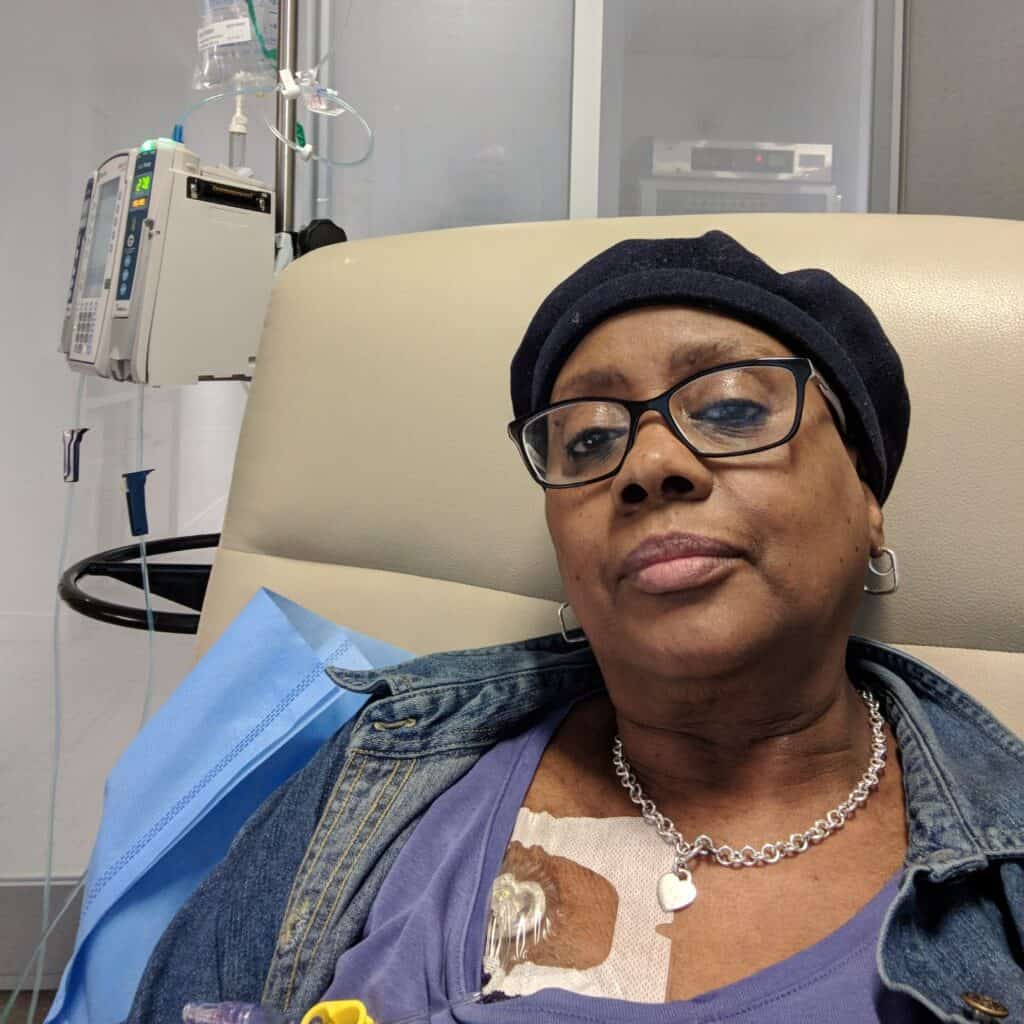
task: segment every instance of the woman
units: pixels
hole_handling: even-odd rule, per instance
[[[250,820],[226,859],[169,927],[140,985],[132,1020],[173,1020],[189,1000],[244,999],[299,1013],[322,998],[362,998],[376,1020],[543,1021],[899,1021],[992,1019],[1024,1011],[1024,748],[979,706],[921,663],[849,634],[867,574],[879,592],[896,589],[896,559],[885,546],[882,510],[904,451],[910,408],[898,358],[864,302],[821,270],[778,274],[725,234],[621,244],[594,258],[555,290],[535,315],[513,364],[514,439],[532,476],[545,488],[546,515],[567,596],[585,636],[566,636],[424,658],[383,673],[333,673],[340,685],[372,694],[368,708]]]

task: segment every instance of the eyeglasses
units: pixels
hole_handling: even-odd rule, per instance
[[[680,442],[700,458],[719,458],[755,454],[787,443],[800,426],[807,380],[815,381],[832,410],[842,435],[847,429],[840,401],[806,358],[772,358],[734,362],[710,368],[683,379],[659,396],[645,401],[588,397],[565,400],[509,423],[509,433],[533,478],[545,488],[567,488],[611,478],[619,471],[635,441],[640,417],[650,409],[659,413]]]

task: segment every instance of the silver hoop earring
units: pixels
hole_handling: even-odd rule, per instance
[[[567,627],[565,619],[565,612],[571,607],[567,602],[563,602],[559,607],[557,612],[560,628],[561,635],[564,641],[568,644],[582,644],[588,642],[586,637],[582,630],[578,628],[572,631]]]
[[[864,591],[870,594],[878,595],[891,594],[897,590],[899,583],[899,577],[897,560],[893,550],[883,546],[877,555],[872,555],[868,564],[868,571],[871,576],[883,581],[878,587],[864,585]],[[883,556],[887,556],[887,563],[882,569],[876,568],[875,559]]]

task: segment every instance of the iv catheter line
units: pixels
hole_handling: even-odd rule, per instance
[[[326,64],[332,57],[334,52],[334,47],[328,49],[311,70],[315,78],[318,80],[321,72]]]
[[[209,95],[189,106],[180,117],[178,123],[183,124],[190,115],[205,105],[236,96],[255,95],[260,96],[273,95],[277,90],[277,85],[260,87],[252,86],[235,89]]]
[[[41,987],[47,940],[85,884],[87,875],[82,876],[55,917],[50,921],[50,903],[52,884],[56,799],[61,740],[62,698],[60,668],[60,613],[62,603],[58,593],[54,608],[53,632],[54,717],[53,766],[51,785],[46,870],[43,892],[43,932],[6,1005],[0,1013],[0,1024],[6,1024],[22,986],[35,964],[35,978],[27,1022],[33,1024]],[[139,729],[147,721],[152,698],[154,673],[154,642],[155,632],[144,537],[139,539],[147,618],[149,646],[147,684]],[[58,561],[58,578],[62,577],[67,555],[74,491],[70,488],[66,496],[64,526]],[[140,384],[137,402],[137,464],[142,467],[144,456],[144,385]],[[73,421],[76,425],[80,422],[85,379],[81,374],[76,395]]]
[[[140,546],[140,557],[147,624],[148,646],[147,681],[140,720],[139,729],[143,727],[148,719],[152,699],[154,675],[154,641],[155,633],[145,536],[139,538]],[[144,406],[145,384],[139,383],[138,388],[137,415],[137,467],[140,472],[143,468],[144,454]]]
[[[314,153],[312,158],[336,167],[351,167],[358,166],[370,159],[375,147],[375,134],[367,121],[359,111],[338,95],[336,99],[346,112],[350,113],[357,119],[367,135],[367,147],[363,155],[353,161],[338,161]],[[207,96],[188,107],[179,118],[178,125],[184,125],[185,121],[196,111],[206,105],[235,96],[254,95],[262,96],[277,93],[278,86],[270,88],[260,87],[247,87],[214,94]],[[301,148],[291,141],[286,140],[268,120],[264,119],[265,124],[272,135],[291,149],[301,153]]]
[[[367,134],[367,147],[363,155],[356,160],[348,161],[337,161],[313,153],[312,158],[333,166],[344,167],[352,167],[361,165],[369,159],[373,152],[375,144],[375,138],[373,130],[363,116],[353,107],[340,97],[335,97],[341,106],[358,120]],[[297,152],[302,153],[302,148],[293,141],[287,140],[269,121],[264,118],[266,126],[273,136],[287,146]]]
[[[61,690],[59,634],[60,630],[61,599],[58,592],[54,600],[52,635],[54,717],[46,863],[42,899],[42,929],[44,933],[49,925],[53,862],[56,804],[59,774],[59,764],[61,744],[62,695]],[[58,582],[62,575],[66,561],[75,491],[71,484],[66,495],[62,537],[58,557]],[[46,947],[44,938],[39,949],[33,988],[26,1024],[34,1024],[42,981]],[[73,425],[79,426],[86,377],[82,375],[78,381],[73,410]]]
[[[361,113],[333,90],[330,90],[334,98],[344,111],[351,114],[357,119],[367,135],[367,147],[362,156],[353,161],[336,160],[313,153],[312,158],[332,166],[341,167],[354,167],[365,163],[372,156],[375,146],[375,133]],[[228,98],[247,95],[265,96],[277,93],[280,89],[279,84],[268,88],[259,86],[243,87],[209,95],[191,105],[182,113],[175,129],[177,131],[194,112],[206,105]],[[301,153],[302,149],[293,141],[288,141],[268,120],[263,120],[273,136],[289,148]],[[332,56],[333,50],[328,50],[313,70],[318,74],[320,69]]]
[[[23,985],[38,957],[41,961],[45,945],[50,936],[62,919],[86,884],[87,875],[82,875],[60,909],[54,917],[41,937],[21,974],[18,978],[6,1004],[0,1014],[0,1024],[6,1024],[14,1008],[15,1003]]]

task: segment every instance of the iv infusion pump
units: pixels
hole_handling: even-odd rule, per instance
[[[251,374],[273,278],[274,250],[274,193],[263,184],[224,168],[202,165],[196,155],[180,143],[161,138],[107,158],[87,180],[60,345],[72,370],[111,379],[156,385],[186,384],[219,379],[247,379]]]

